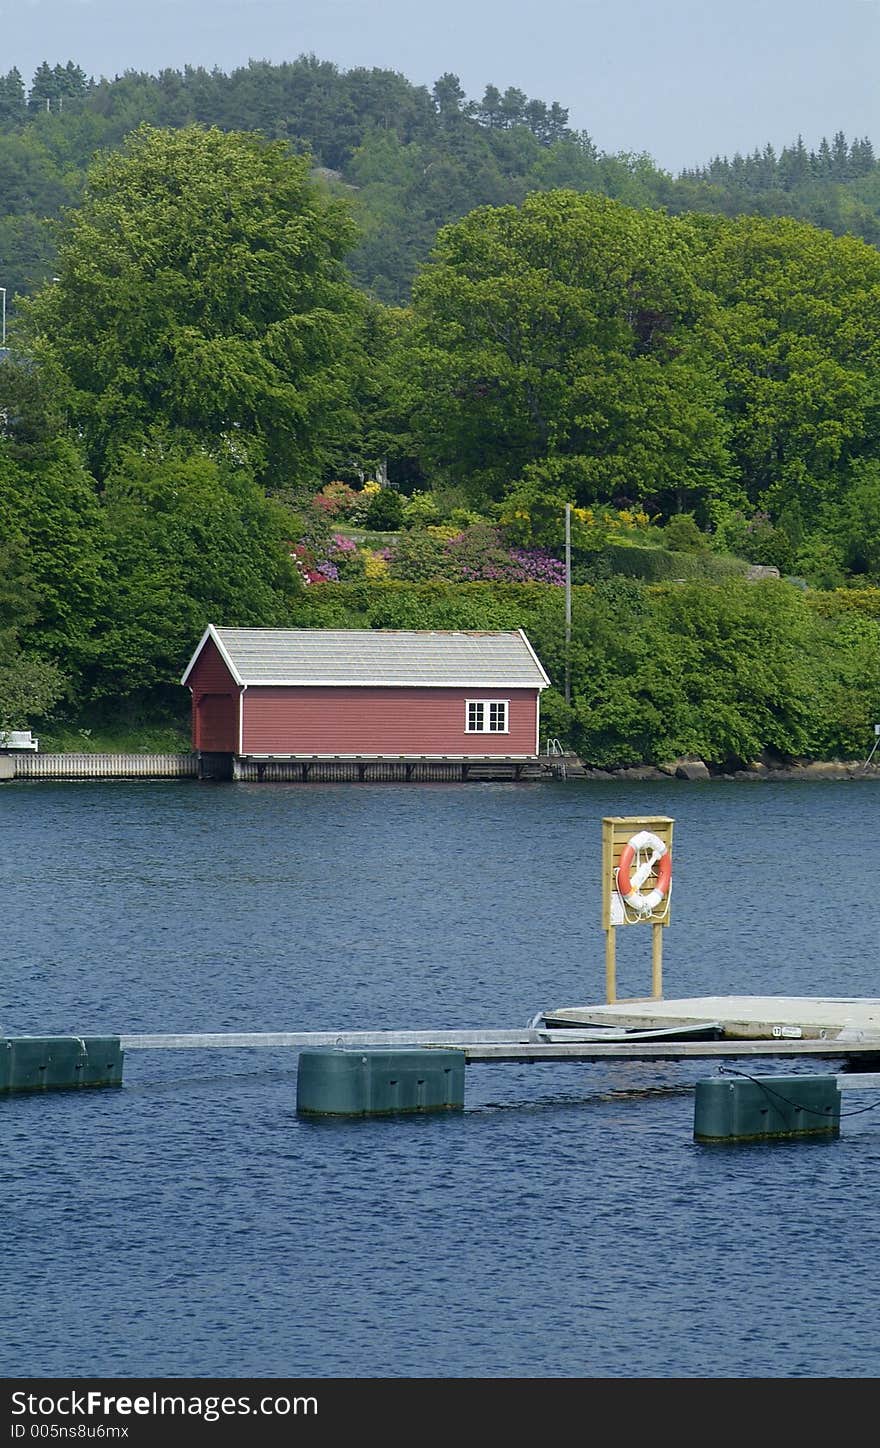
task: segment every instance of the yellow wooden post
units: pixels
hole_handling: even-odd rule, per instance
[[[606,984],[606,1003],[611,1004],[616,1003],[616,942],[615,927],[609,926],[606,930],[605,964]]]
[[[652,999],[662,999],[662,953],[663,931],[662,923],[654,923],[652,927]]]

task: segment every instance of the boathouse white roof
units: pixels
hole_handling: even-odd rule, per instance
[[[208,625],[180,682],[185,685],[208,639],[212,639],[238,685],[328,685],[532,688],[542,689],[551,683],[522,629],[502,632],[478,631],[351,630],[226,628]]]

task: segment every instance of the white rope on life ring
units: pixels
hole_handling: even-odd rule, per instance
[[[641,916],[652,915],[668,895],[671,879],[671,856],[667,846],[656,834],[646,830],[637,833],[627,842],[621,854],[617,872],[617,889],[622,899]],[[656,885],[649,893],[643,893],[641,888],[658,862]],[[643,852],[650,852],[646,858],[642,859]]]

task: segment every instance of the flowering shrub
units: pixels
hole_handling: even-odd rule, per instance
[[[365,574],[364,557],[355,540],[341,533],[334,533],[331,538],[327,552],[328,562],[336,568],[337,578],[331,581],[349,582],[363,579]]]
[[[358,526],[363,525],[375,497],[383,491],[378,482],[370,480],[359,490],[342,481],[334,481],[324,486],[311,500],[314,508],[321,514],[331,519],[348,522]]]
[[[509,581],[524,582],[537,582],[556,585],[565,585],[565,566],[563,562],[545,550],[535,549],[530,550],[513,548],[509,552],[515,570]]]
[[[364,553],[364,576],[369,582],[389,576],[389,563],[387,557],[382,554],[387,554],[388,550],[371,550]]]
[[[547,550],[522,548],[505,548],[500,529],[481,523],[451,534],[449,527],[437,526],[408,532],[390,553],[390,572],[393,577],[414,581],[440,580],[450,582],[492,582],[565,584],[564,564]]]
[[[486,523],[468,528],[446,543],[445,550],[451,571],[447,575],[453,581],[506,581],[510,579],[511,570],[516,566],[508,550],[504,548],[499,530]]]
[[[340,580],[339,566],[333,555],[344,558],[347,550],[337,550],[335,538],[325,549],[321,549],[309,540],[301,539],[292,546],[290,555],[303,582],[309,584],[328,582],[336,582]],[[343,540],[348,544],[350,540]]]
[[[314,576],[310,578],[310,582],[325,581],[339,581],[339,574],[337,566],[328,559],[317,564],[314,572]]]
[[[313,503],[315,507],[331,517],[350,518],[355,510],[358,502],[358,493],[348,484],[341,481],[336,481],[328,484],[314,496]]]
[[[304,584],[327,581],[325,575],[319,571],[319,565],[311,548],[306,543],[302,541],[293,545],[290,556]]]
[[[525,548],[542,547],[553,554],[564,546],[566,500],[563,495],[536,490],[534,486],[521,486],[498,507],[499,524],[505,541],[510,545]],[[603,504],[570,507],[572,547],[590,552],[597,551],[610,541],[655,542],[648,512],[630,505],[618,508]]]

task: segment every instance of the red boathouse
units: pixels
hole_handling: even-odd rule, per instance
[[[438,761],[526,763],[539,755],[539,694],[550,682],[523,630],[503,632],[220,628],[209,624],[181,680],[192,692],[193,747],[210,768],[239,778],[264,777],[267,761],[304,765],[300,773],[268,776],[308,778],[307,767],[316,761]]]

